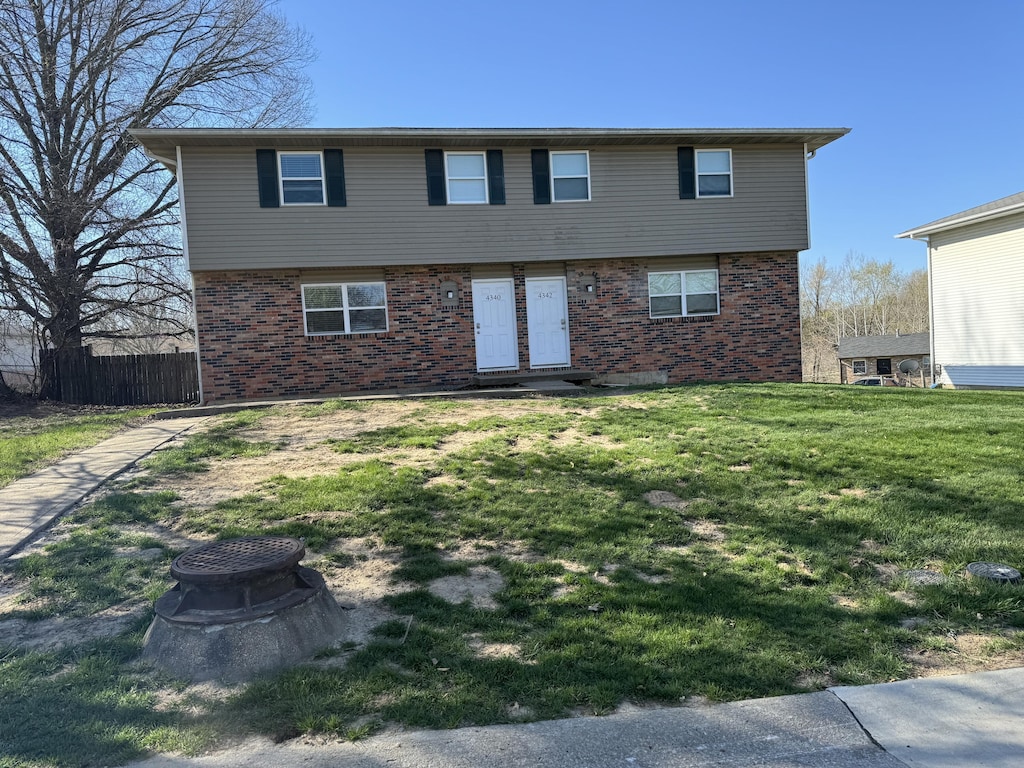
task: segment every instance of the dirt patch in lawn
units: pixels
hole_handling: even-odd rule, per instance
[[[210,508],[219,502],[245,495],[263,493],[268,480],[275,477],[301,478],[335,473],[349,465],[366,461],[369,455],[361,452],[343,453],[332,447],[332,443],[355,439],[364,433],[398,427],[428,427],[453,423],[464,424],[498,415],[507,420],[535,414],[563,413],[562,407],[555,402],[523,400],[497,403],[460,404],[457,414],[445,409],[433,410],[418,401],[376,402],[370,408],[356,403],[352,408],[319,413],[300,407],[278,409],[266,415],[251,427],[240,430],[238,436],[251,442],[280,444],[280,448],[262,456],[209,459],[207,471],[188,474],[156,477],[147,484],[147,490],[172,490],[178,495],[177,506],[199,509]],[[440,440],[436,448],[407,447],[375,449],[369,456],[398,466],[425,466],[434,464],[442,456],[460,451],[491,435],[487,430],[459,431]],[[588,439],[578,433],[559,435],[557,442]],[[130,479],[146,475],[145,469],[137,469],[124,477]],[[188,436],[182,436],[164,447],[170,448],[180,445]]]
[[[112,607],[89,617],[79,618],[57,617],[35,621],[17,618],[0,621],[0,647],[17,647],[28,650],[43,651],[115,636],[125,631],[149,609],[149,604],[141,602],[131,602]]]
[[[905,648],[901,655],[913,670],[912,677],[931,677],[1019,667],[1024,665],[1024,648],[1005,649],[1000,647],[999,639],[992,636],[972,633],[948,634],[940,647],[917,648],[913,647]],[[1008,639],[1019,634],[1019,630],[1009,630],[1004,634]]]

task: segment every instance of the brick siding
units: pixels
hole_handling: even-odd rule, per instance
[[[348,392],[433,388],[452,389],[469,385],[476,371],[470,266],[384,268],[390,329],[386,333],[306,337],[304,331],[298,270],[199,272],[193,274],[203,390],[206,402],[327,395]],[[646,272],[658,268],[656,260],[636,259],[573,261],[566,270],[572,366],[606,376],[661,371],[671,383],[702,381],[799,381],[801,377],[797,252],[720,255],[719,268],[721,315],[711,317],[650,319]],[[529,369],[523,265],[514,265],[521,371]],[[442,306],[439,286],[445,280],[459,285],[459,300],[455,306]],[[583,291],[584,279],[596,283],[593,294]]]

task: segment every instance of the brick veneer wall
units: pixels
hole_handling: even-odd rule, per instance
[[[343,336],[304,336],[299,271],[197,272],[194,278],[202,382],[206,402],[322,395],[356,391],[425,388],[455,388],[469,384],[476,373],[470,268],[466,266],[384,268],[388,304],[389,332]],[[660,371],[669,382],[714,381],[799,381],[801,377],[797,253],[722,254],[719,258],[721,314],[713,317],[650,319],[647,289],[647,270],[660,268],[656,260],[638,259],[574,261],[566,269],[572,365],[604,376]],[[521,371],[529,368],[523,265],[514,265]],[[460,288],[457,306],[442,307],[439,288],[442,281],[455,281]],[[594,293],[583,292],[585,279],[596,283]]]

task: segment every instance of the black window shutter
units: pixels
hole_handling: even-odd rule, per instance
[[[343,153],[342,149],[324,149],[324,156],[325,176],[327,192],[327,206],[342,207],[347,205]]]
[[[489,198],[490,205],[504,205],[506,202],[503,163],[503,155],[502,150],[487,150],[486,156]]]
[[[551,204],[551,197],[550,166],[549,152],[545,149],[535,149],[531,151],[534,200],[534,204]]]
[[[679,195],[680,199],[696,199],[696,183],[694,149],[693,147],[678,147],[678,164],[679,186]]]
[[[277,155],[275,150],[256,149],[259,196],[260,207],[280,207],[279,197]]]
[[[425,149],[425,157],[427,188],[429,205],[447,205],[444,167],[444,158],[443,151],[439,149]]]

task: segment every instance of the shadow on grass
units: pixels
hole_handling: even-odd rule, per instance
[[[155,691],[167,683],[144,670],[134,670],[125,666],[140,650],[141,633],[141,628],[130,635],[51,653],[0,652],[0,765],[41,764],[59,766],[110,765],[145,756],[147,748],[174,749],[193,753],[209,742],[213,731],[205,717],[176,710],[156,707]]]
[[[683,569],[671,584],[652,585],[625,574],[612,585],[582,582],[569,598],[526,601],[509,596],[523,585],[513,576],[496,612],[476,610],[466,604],[453,606],[421,589],[389,600],[395,611],[415,618],[408,633],[405,621],[394,621],[378,629],[379,640],[350,658],[345,669],[300,668],[250,687],[231,706],[246,713],[262,731],[283,734],[313,730],[343,733],[360,719],[401,722],[416,727],[451,727],[561,717],[576,712],[603,714],[627,699],[672,704],[696,693],[720,700],[804,691],[796,682],[801,673],[831,665],[847,671],[846,682],[853,682],[860,669],[897,676],[901,664],[882,641],[886,631],[881,622],[853,616],[820,597],[764,595],[753,580]],[[518,650],[515,658],[491,658],[479,648],[489,642],[510,644]],[[510,563],[506,574],[523,566]]]

